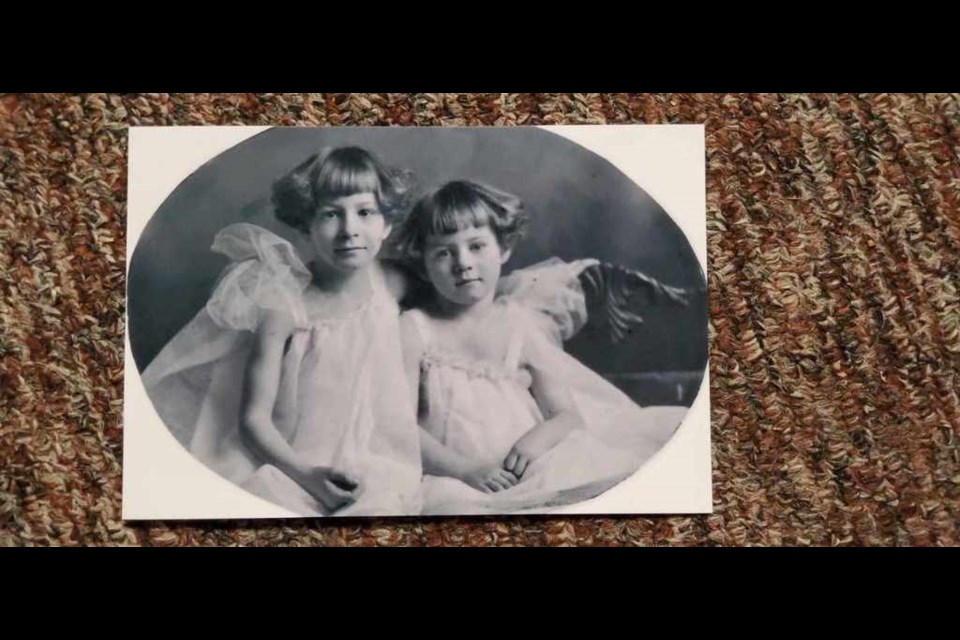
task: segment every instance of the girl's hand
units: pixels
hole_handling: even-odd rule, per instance
[[[303,487],[331,513],[356,502],[365,488],[359,479],[345,472],[330,467],[316,466],[306,470],[300,480]]]
[[[459,478],[459,479],[468,485],[476,489],[486,493],[493,493],[505,490],[517,484],[519,480],[515,474],[500,467],[480,466],[468,468]]]
[[[542,423],[529,431],[517,440],[504,460],[503,469],[513,473],[517,478],[521,478],[531,463],[553,447],[566,434],[547,423]]]
[[[511,449],[504,461],[503,465],[503,469],[514,474],[517,478],[521,478],[529,465],[533,462],[534,457],[521,448],[519,449],[516,443]]]

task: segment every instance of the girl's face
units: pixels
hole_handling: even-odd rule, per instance
[[[469,227],[451,234],[429,235],[425,241],[424,257],[427,276],[439,294],[448,301],[461,305],[469,306],[484,300],[493,300],[502,265],[509,259],[510,251],[501,249],[495,233],[488,225],[478,227]]]
[[[383,242],[391,231],[379,209],[375,194],[365,192],[331,199],[321,204],[310,224],[309,237],[319,260],[338,271],[346,273],[362,269],[370,265],[376,258]]]

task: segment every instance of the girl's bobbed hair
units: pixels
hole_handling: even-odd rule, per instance
[[[374,194],[381,212],[389,225],[401,220],[407,204],[406,199],[411,179],[409,174],[388,168],[381,163],[372,153],[360,147],[326,148],[311,156],[298,166],[273,184],[272,197],[276,217],[282,222],[304,233],[308,232],[311,221],[319,206],[332,199],[367,192]]]
[[[422,261],[425,243],[428,236],[451,234],[470,227],[489,226],[495,233],[502,249],[511,250],[522,236],[528,226],[528,216],[519,197],[480,183],[466,180],[458,180],[449,182],[427,194],[415,204],[407,217],[397,238],[397,251],[406,259],[412,262]]]

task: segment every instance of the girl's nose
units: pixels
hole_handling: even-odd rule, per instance
[[[340,229],[341,236],[350,237],[355,237],[358,232],[358,220],[356,215],[351,212],[346,212],[342,218]]]
[[[473,268],[473,262],[469,255],[459,254],[456,259],[455,266],[457,273],[463,273]]]

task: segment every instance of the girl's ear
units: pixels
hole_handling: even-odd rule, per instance
[[[392,228],[393,228],[392,224],[386,224],[384,228],[384,229],[381,240],[386,240],[392,232]]]
[[[501,261],[500,259],[501,264],[505,264],[511,257],[513,248],[511,247],[504,249],[501,253]]]

